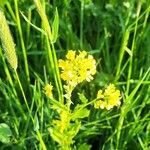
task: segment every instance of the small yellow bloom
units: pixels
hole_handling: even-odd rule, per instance
[[[109,110],[115,106],[120,106],[121,102],[120,101],[121,98],[120,91],[116,89],[117,88],[113,85],[115,84],[109,84],[109,85],[104,91],[104,92],[101,90],[99,90],[97,94],[97,98],[98,100],[94,103],[94,107],[96,108],[100,108],[102,109],[107,108],[105,109]]]
[[[53,96],[52,92],[53,88],[54,87],[50,84],[46,84],[44,88],[44,92],[45,94],[48,98],[52,98]]]
[[[68,60],[72,60],[75,59],[75,51],[70,50],[70,52],[69,50],[66,56],[66,57]]]
[[[87,55],[89,54],[85,51],[80,51],[78,55],[77,55],[75,51],[69,50],[66,56],[66,60],[62,60],[60,59],[58,63],[59,63],[59,67],[61,68],[61,78],[65,81],[70,85],[74,87],[79,83],[80,83],[85,80],[90,81],[93,79],[93,76],[96,72],[96,62],[92,55]]]
[[[101,93],[104,91],[100,90],[99,90],[97,94],[97,98],[99,99],[103,99],[104,97],[105,96]]]

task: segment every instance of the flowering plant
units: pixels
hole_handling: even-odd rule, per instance
[[[53,120],[52,125],[49,129],[50,134],[53,139],[60,145],[61,149],[65,150],[69,150],[71,149],[71,145],[74,143],[73,139],[79,131],[81,126],[81,119],[89,116],[90,112],[90,111],[87,107],[87,106],[92,104],[93,105],[95,109],[101,108],[102,109],[106,108],[108,110],[114,107],[114,106],[118,106],[121,104],[120,99],[121,99],[120,92],[121,91],[117,90],[114,84],[110,84],[104,91],[100,90],[98,91],[97,96],[94,100],[88,101],[84,95],[80,93],[79,94],[79,99],[81,100],[81,104],[77,104],[72,111],[71,105],[73,105],[72,97],[72,93],[74,89],[77,85],[85,80],[89,82],[94,79],[93,78],[93,74],[94,76],[96,72],[96,62],[92,55],[90,55],[85,51],[79,51],[79,54],[72,50],[69,50],[66,56],[66,60],[59,59],[58,64],[61,69],[61,73],[60,75],[61,77],[65,82],[64,88],[65,94],[64,93],[65,101],[64,103],[56,101],[53,97],[53,92],[52,94],[53,87],[51,84],[47,84],[44,89],[45,93],[46,96],[50,98],[50,102],[52,103],[52,108],[56,110],[58,114],[58,118]]]

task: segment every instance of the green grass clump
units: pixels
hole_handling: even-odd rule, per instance
[[[37,0],[32,1],[22,0],[0,1],[0,63],[0,149],[36,149],[53,150],[62,148],[55,135],[50,132],[54,129],[54,120],[63,120],[66,114],[60,111],[65,110],[71,114],[78,108],[82,108],[86,106],[86,108],[70,121],[68,126],[63,130],[74,132],[73,141],[75,142],[66,147],[71,149],[118,150],[150,150],[150,47],[150,25],[149,27],[150,4],[150,0],[133,0],[119,1],[113,0],[107,1],[93,0],[67,0],[59,1]],[[86,51],[88,54],[93,56],[96,61],[96,73],[90,83],[84,81],[75,86],[70,96],[69,111],[66,107],[65,86],[66,82],[61,80],[61,75],[58,66],[58,60],[63,59],[69,50]],[[121,106],[109,110],[101,109],[95,109],[92,104],[99,89],[106,90],[109,83],[113,83],[121,92]],[[46,97],[44,87],[50,83],[53,85],[52,91],[54,99]],[[59,125],[55,121],[56,125],[56,129]],[[69,132],[66,132],[66,138]],[[67,148],[63,145],[63,149]]]

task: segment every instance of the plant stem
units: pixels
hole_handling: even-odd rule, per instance
[[[81,4],[80,17],[80,47],[82,50],[83,46],[83,24],[84,10],[84,0],[81,0]]]
[[[19,86],[22,93],[23,98],[28,111],[32,121],[32,122],[34,126],[34,118],[33,117],[30,109],[25,95],[23,88],[18,75],[17,71],[15,71],[15,73]],[[44,142],[42,138],[42,136],[38,130],[36,132],[41,145],[43,150],[46,150],[46,147]],[[28,122],[29,122],[29,117],[27,121]],[[28,123],[26,124],[28,125]]]
[[[18,0],[14,0],[15,8],[16,17],[16,21],[17,25],[20,38],[21,42],[22,52],[23,52],[24,64],[26,75],[28,83],[29,85],[30,81],[29,73],[28,62],[27,57],[26,50],[25,46],[24,41],[22,30],[21,25],[19,14],[18,5]]]
[[[135,44],[137,30],[138,22],[138,20],[141,8],[141,4],[140,0],[138,2],[137,10],[137,14],[136,23],[135,25],[133,38],[132,45],[131,49],[132,55],[131,54],[129,61],[130,59],[129,64],[129,66],[127,80],[127,95],[129,93],[130,83],[131,76],[132,72],[133,62],[133,55],[136,43]]]

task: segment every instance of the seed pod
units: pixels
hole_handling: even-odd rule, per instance
[[[15,70],[17,69],[18,63],[15,49],[15,45],[13,41],[13,39],[11,35],[9,27],[7,23],[7,21],[3,12],[0,9],[0,37],[3,49],[4,49],[6,57],[11,67]]]

